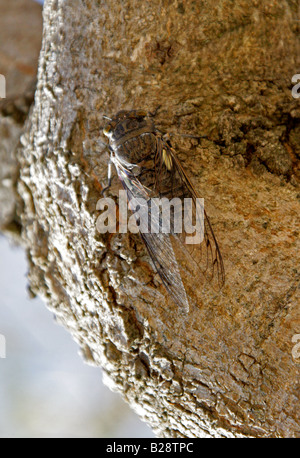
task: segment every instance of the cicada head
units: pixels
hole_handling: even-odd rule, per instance
[[[143,110],[132,110],[130,111],[122,110],[115,115],[103,129],[103,134],[108,138],[110,146],[119,160],[125,164],[137,164],[150,154],[154,146],[153,134],[155,131],[155,127],[153,121],[147,116],[147,112]]]
[[[134,110],[130,111],[122,110],[117,113],[103,129],[103,134],[112,140],[116,140],[117,138],[121,138],[125,133],[136,129],[141,123],[144,124],[143,120],[147,116],[147,112],[143,110]]]

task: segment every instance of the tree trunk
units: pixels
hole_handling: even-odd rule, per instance
[[[300,359],[294,345],[300,332],[299,311],[299,198],[300,116],[299,101],[291,96],[291,78],[299,69],[299,19],[296,2],[252,1],[195,2],[191,0],[155,0],[151,2],[91,0],[72,1],[48,0],[44,7],[44,32],[34,106],[27,123],[18,157],[20,168],[18,190],[24,204],[21,212],[22,238],[27,246],[30,268],[29,277],[32,293],[44,296],[57,318],[71,333],[80,346],[87,361],[104,369],[106,382],[119,392],[160,437],[293,437],[299,435],[297,378]],[[226,284],[220,293],[206,286],[200,303],[186,314],[173,303],[153,270],[147,253],[138,235],[126,234],[100,235],[96,229],[96,204],[106,183],[108,154],[100,141],[104,115],[111,116],[121,109],[141,108],[153,112],[159,107],[154,120],[161,131],[196,135],[201,138],[171,137],[184,166],[205,204],[222,251],[226,272]],[[110,194],[116,197],[120,186],[115,178]]]

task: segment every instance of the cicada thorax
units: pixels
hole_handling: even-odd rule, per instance
[[[153,122],[148,118],[129,116],[123,118],[120,114],[119,118],[113,119],[108,128],[108,134],[110,141],[110,145],[119,161],[125,165],[137,166],[146,159],[154,155],[156,150],[156,143],[155,128]]]
[[[122,141],[115,145],[114,150],[115,154],[119,160],[125,164],[129,164],[138,166],[142,163],[147,159],[151,159],[155,155],[156,149],[156,138],[154,134],[149,132],[144,132],[137,135],[132,131],[132,136],[128,136]]]

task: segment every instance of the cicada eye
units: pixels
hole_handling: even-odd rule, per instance
[[[110,136],[111,130],[112,132],[112,127],[111,125],[107,125],[103,130],[103,134],[106,136]]]

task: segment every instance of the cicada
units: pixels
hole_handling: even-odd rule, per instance
[[[112,117],[103,130],[104,134],[108,139],[110,153],[109,174],[109,187],[111,180],[111,163],[115,166],[118,176],[127,194],[129,207],[134,200],[143,198],[147,203],[139,212],[139,220],[143,214],[146,221],[150,211],[152,216],[150,230],[141,230],[140,234],[146,246],[154,266],[167,290],[175,302],[187,312],[192,302],[197,303],[196,292],[203,283],[209,281],[221,288],[225,280],[225,273],[221,253],[210,222],[205,210],[203,214],[203,241],[198,245],[186,243],[186,234],[184,228],[181,233],[174,230],[174,213],[168,233],[158,230],[161,226],[161,214],[147,204],[152,200],[164,198],[171,200],[175,197],[190,200],[195,210],[198,198],[196,191],[183,168],[169,139],[156,128],[152,118],[144,110],[133,110],[129,111],[120,111]]]

